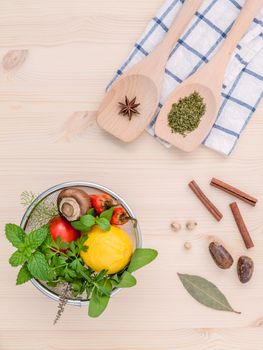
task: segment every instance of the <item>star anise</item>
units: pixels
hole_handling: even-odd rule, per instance
[[[130,121],[132,118],[133,114],[140,114],[137,108],[140,104],[141,103],[136,103],[136,97],[135,97],[131,100],[130,101],[126,95],[125,98],[125,103],[119,102],[119,106],[121,107],[119,114],[121,114],[124,116],[126,116],[127,115]]]

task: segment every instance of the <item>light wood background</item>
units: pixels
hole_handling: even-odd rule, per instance
[[[185,154],[173,149],[167,150],[146,133],[134,144],[124,145],[97,128],[91,111],[96,110],[103,95],[105,86],[163,0],[44,0],[0,0],[0,145],[1,229],[7,221],[19,223],[23,210],[19,202],[20,193],[24,190],[40,192],[55,184],[69,180],[88,180],[106,185],[125,198],[138,215],[143,233],[144,246],[158,248],[159,260],[136,274],[139,282],[135,288],[123,291],[113,298],[106,313],[99,319],[88,319],[86,310],[68,306],[60,323],[55,328],[52,324],[57,306],[29,284],[15,288],[16,269],[9,267],[7,260],[13,249],[1,234],[0,275],[0,350],[55,350],[114,349],[129,350],[168,349],[197,350],[201,349],[262,350],[263,334],[263,190],[262,181],[263,169],[262,140],[263,126],[263,108],[259,109],[242,136],[236,149],[229,159],[202,147],[192,154]],[[229,196],[209,187],[209,180],[213,176],[226,180],[257,196],[260,201],[256,208],[240,204],[255,243],[255,248],[247,253],[236,229],[228,205],[233,200]],[[233,307],[241,311],[241,315],[214,311],[204,307],[193,300],[182,287],[177,277],[177,272],[197,274],[210,279],[225,293]],[[255,261],[255,276],[249,284],[241,285],[236,276],[235,265],[230,271],[222,271],[215,266],[208,253],[207,246],[213,236],[223,240],[236,260],[242,254],[249,254]],[[218,224],[200,204],[187,187],[187,183],[194,178],[224,213],[224,220]],[[8,52],[14,50],[28,50],[27,57],[20,67],[4,69],[2,62]],[[175,220],[184,225],[188,219],[198,220],[198,228],[189,234],[185,229],[176,234],[170,230],[170,221]],[[84,125],[82,134],[74,136],[70,117]],[[186,252],[183,247],[185,241],[192,242],[192,249]]]

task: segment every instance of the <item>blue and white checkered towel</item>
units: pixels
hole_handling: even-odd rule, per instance
[[[222,101],[216,122],[203,144],[208,147],[229,156],[241,134],[257,107],[263,95],[263,8],[261,11],[254,20],[249,30],[238,45],[226,72],[222,93]],[[201,7],[176,45],[172,52],[166,67],[165,76],[159,108],[161,107],[171,92],[184,80],[192,74],[200,67],[211,59],[229,32],[243,5],[246,0],[205,0]],[[135,45],[128,58],[115,75],[109,86],[127,69],[151,52],[163,38],[171,25],[183,2],[182,0],[168,0],[148,25],[143,35]],[[147,130],[154,136],[155,117]]]

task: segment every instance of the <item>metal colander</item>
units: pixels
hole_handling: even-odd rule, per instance
[[[56,204],[57,198],[61,190],[71,187],[76,187],[85,191],[89,194],[93,194],[106,193],[112,196],[128,213],[131,217],[136,218],[130,207],[128,205],[123,199],[114,192],[105,187],[98,184],[82,181],[71,181],[54,186],[40,194],[27,209],[21,221],[20,226],[27,232],[29,232],[38,226],[48,223],[46,222],[39,222],[39,210],[45,210],[45,208],[53,208],[56,212]],[[59,301],[59,296],[62,288],[58,286],[53,288],[49,286],[44,282],[32,278],[32,284],[44,294],[55,301]],[[142,247],[141,234],[138,222],[135,228],[133,224],[130,220],[128,223],[123,226],[124,230],[129,234],[132,240],[134,249]],[[68,304],[78,306],[86,305],[88,301],[85,297],[79,296],[76,298],[73,297],[68,300]],[[120,289],[114,289],[112,295],[116,294]]]

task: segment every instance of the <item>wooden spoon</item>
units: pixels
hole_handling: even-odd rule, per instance
[[[191,152],[201,144],[210,131],[216,119],[220,104],[222,87],[225,71],[232,54],[243,35],[247,30],[255,16],[263,4],[263,0],[247,0],[239,16],[223,44],[212,60],[186,80],[171,94],[161,110],[155,126],[155,132],[157,136],[184,151]],[[206,106],[206,111],[197,129],[186,136],[171,132],[171,129],[168,124],[168,115],[173,105],[181,98],[188,96],[195,91],[197,91],[204,99]]]
[[[182,8],[164,39],[147,57],[135,65],[120,77],[105,96],[98,111],[97,122],[99,126],[116,137],[125,142],[130,142],[137,138],[142,133],[153,117],[159,104],[161,88],[164,76],[165,67],[170,53],[175,44],[185,29],[191,19],[200,6],[203,0],[186,0]],[[125,95],[130,101],[136,96],[136,103],[140,103],[138,110],[139,114],[133,115],[130,121],[127,116],[120,115],[120,109],[119,102],[125,102]]]

